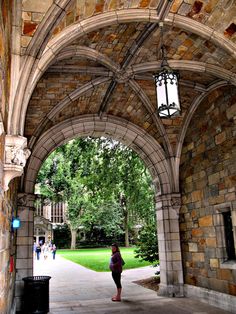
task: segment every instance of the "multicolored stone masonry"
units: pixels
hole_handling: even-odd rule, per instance
[[[234,234],[234,239],[236,239],[236,129],[236,93],[235,88],[225,88],[220,91],[216,91],[210,94],[205,100],[195,114],[184,143],[183,152],[181,159],[180,174],[181,182],[182,204],[180,212],[180,227],[183,256],[185,283],[202,287],[233,295],[236,295],[236,272],[235,263],[227,260],[223,218],[222,212],[230,210],[231,214]]]

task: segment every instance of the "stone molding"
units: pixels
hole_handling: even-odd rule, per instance
[[[23,207],[27,207],[34,208],[34,202],[36,198],[36,195],[35,194],[25,193],[18,193],[17,204],[18,206]]]
[[[161,210],[164,208],[168,209],[171,208],[175,209],[178,215],[181,205],[181,194],[177,193],[172,193],[170,194],[157,195],[156,198],[157,210]]]
[[[171,192],[173,179],[171,175],[170,165],[165,158],[164,151],[157,141],[142,129],[127,121],[121,118],[105,115],[101,118],[96,115],[87,115],[82,117],[71,119],[62,122],[48,130],[36,141],[32,147],[32,154],[30,158],[24,180],[24,191],[26,192],[33,193],[37,172],[46,156],[57,147],[69,140],[76,137],[82,136],[82,137],[90,135],[95,137],[105,135],[116,139],[133,149],[142,159],[150,171],[155,182],[157,191],[167,194]]]
[[[72,0],[59,0],[55,1],[52,2],[54,2],[45,13],[45,15],[43,19],[37,28],[35,35],[31,40],[30,43],[27,48],[26,55],[31,55],[35,57],[39,52],[40,48],[43,49],[45,45],[42,45],[44,39],[47,35],[52,33],[52,31],[57,23],[66,15],[66,8],[71,4]],[[45,37],[40,35],[44,32],[45,36]],[[36,1],[36,6],[38,5]]]
[[[27,160],[30,155],[30,151],[27,147],[27,140],[25,137],[10,135],[6,135],[5,138],[5,152],[3,170],[3,190],[6,191],[8,190],[10,181],[14,178],[17,177],[21,176],[23,174],[23,170]]]
[[[87,58],[94,61],[99,61],[100,64],[104,66],[110,71],[117,74],[118,75],[120,70],[120,66],[107,56],[99,52],[94,49],[88,47],[80,46],[75,47],[73,46],[68,46],[58,53],[55,59],[56,62],[59,61],[69,58],[73,56],[81,57]]]
[[[184,70],[189,71],[193,70],[197,73],[208,73],[215,76],[220,79],[225,80],[229,83],[236,85],[236,75],[232,72],[231,71],[226,69],[222,69],[220,66],[214,65],[210,65],[205,62],[194,61],[190,60],[168,60],[169,66],[174,69],[179,70]],[[161,65],[159,61],[153,61],[151,62],[145,62],[140,64],[136,64],[131,67],[132,68],[127,69],[126,74],[127,77],[131,77],[135,75],[141,74],[146,72],[149,71],[151,72],[160,70],[160,65]]]

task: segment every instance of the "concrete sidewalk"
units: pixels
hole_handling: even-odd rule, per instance
[[[50,258],[47,260],[34,261],[34,275],[48,275],[52,277],[50,281],[50,314],[101,314],[120,313],[124,314],[129,313],[142,314],[146,313],[151,314],[160,314],[164,313],[173,314],[226,314],[227,312],[192,299],[186,298],[169,298],[157,296],[157,293],[149,289],[143,288],[132,281],[149,278],[154,275],[155,269],[151,267],[146,267],[133,270],[125,270],[122,274],[122,283],[123,287],[122,302],[112,302],[111,299],[116,290],[110,272],[100,273],[90,270],[62,258],[57,255],[55,261]]]

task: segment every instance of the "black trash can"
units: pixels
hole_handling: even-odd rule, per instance
[[[25,314],[45,314],[49,312],[49,280],[52,278],[49,276],[29,276],[31,277],[27,277],[23,278],[24,284],[23,308]]]

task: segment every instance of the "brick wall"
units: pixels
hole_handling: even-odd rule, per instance
[[[180,225],[183,256],[183,262],[185,283],[206,288],[233,295],[236,295],[236,261],[225,263],[226,257],[226,250],[222,211],[231,209],[234,233],[234,237],[236,240],[236,121],[236,93],[235,88],[226,87],[218,91],[212,92],[196,112],[192,120],[185,139],[181,160],[180,173],[182,200],[182,204],[180,216]]]

